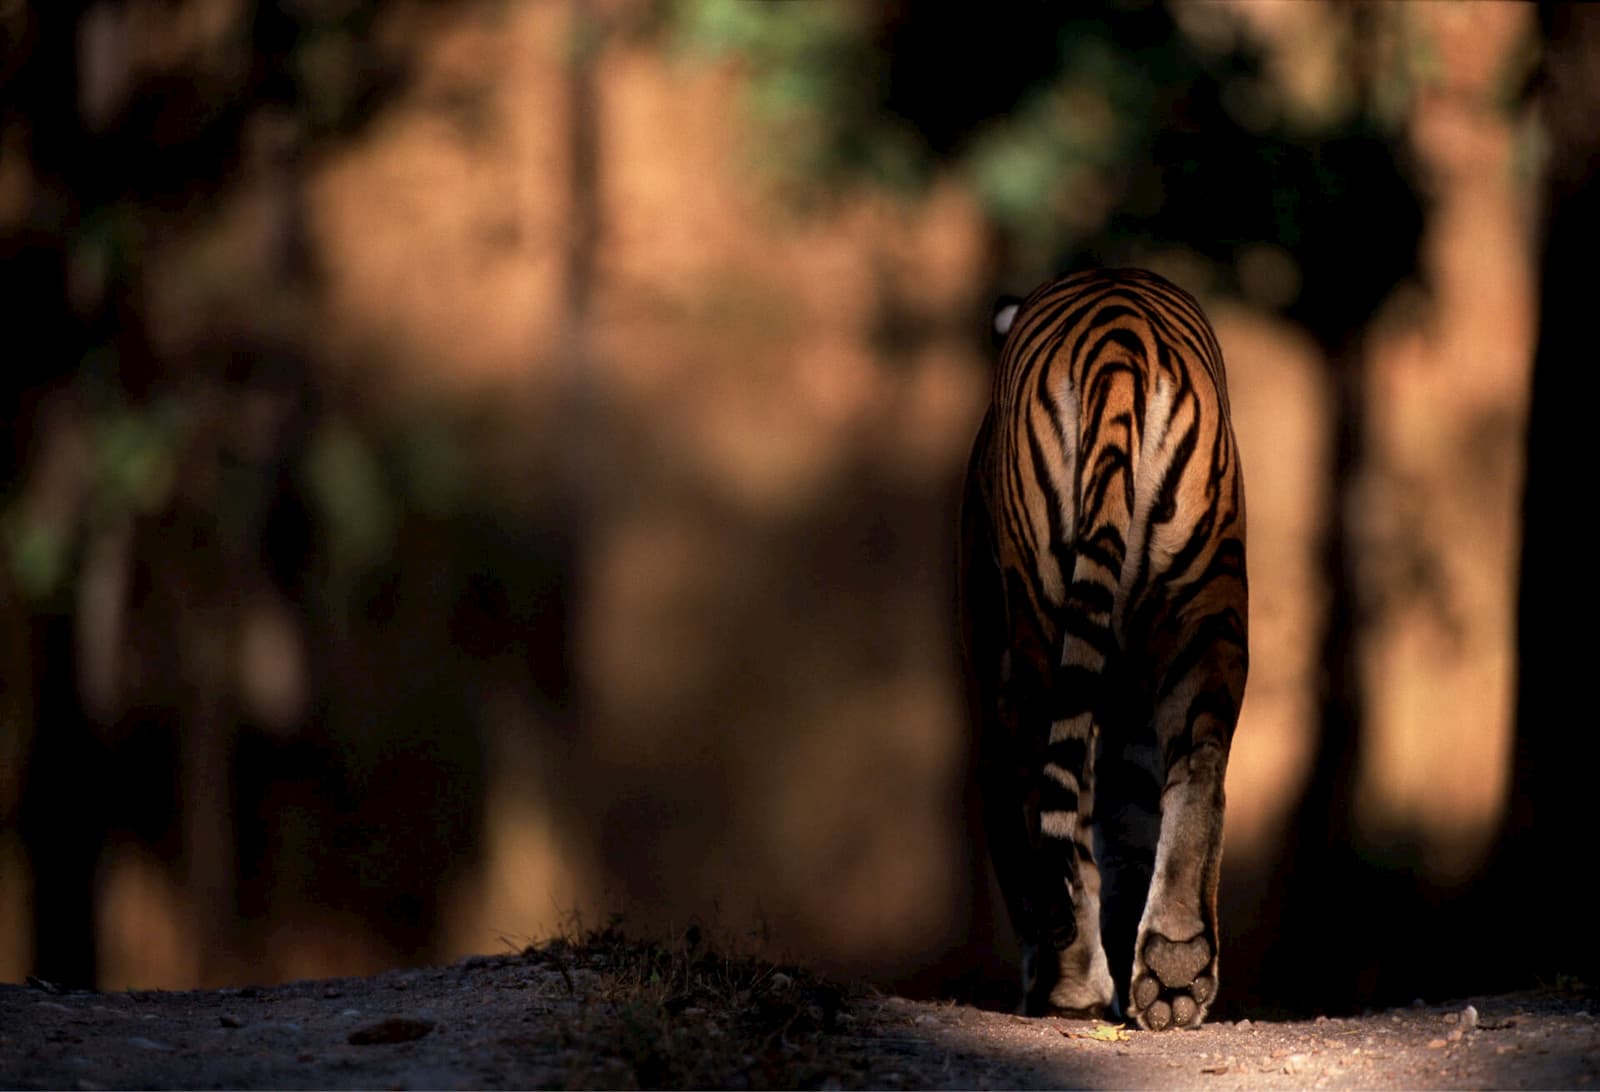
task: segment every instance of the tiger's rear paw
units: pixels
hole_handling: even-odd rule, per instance
[[[1130,988],[1131,1007],[1139,1025],[1149,1030],[1199,1027],[1217,991],[1215,947],[1203,933],[1185,941],[1174,941],[1152,931],[1144,937],[1138,947]]]

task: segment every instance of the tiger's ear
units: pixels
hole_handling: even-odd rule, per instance
[[[991,334],[995,345],[999,346],[1008,334],[1021,307],[1022,300],[1013,296],[1003,296],[995,301],[992,314]]]

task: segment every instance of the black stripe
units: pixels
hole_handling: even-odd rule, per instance
[[[1132,483],[1127,452],[1123,449],[1107,446],[1100,450],[1090,474],[1082,508],[1082,516],[1093,523],[1104,509],[1106,495],[1119,476],[1123,477],[1125,485]]]
[[[1245,592],[1244,546],[1238,539],[1229,537],[1219,540],[1204,569],[1189,580],[1169,582],[1165,605],[1175,614],[1179,614],[1218,580],[1235,580],[1241,583],[1241,593]]]
[[[1082,789],[1086,779],[1089,751],[1088,739],[1070,737],[1048,743],[1045,753],[1046,763],[1055,765],[1074,776]]]
[[[1046,776],[1041,776],[1039,809],[1041,813],[1053,811],[1061,811],[1076,814],[1079,804],[1079,794]]]
[[[1079,665],[1063,665],[1056,667],[1054,676],[1055,682],[1051,699],[1050,712],[1052,721],[1062,721],[1091,712],[1096,705],[1102,678],[1101,673]]]
[[[1225,744],[1230,741],[1236,725],[1238,710],[1231,693],[1223,687],[1213,687],[1198,693],[1191,702],[1186,714],[1183,734],[1190,742],[1190,750],[1192,754],[1196,736],[1195,729],[1198,722],[1203,718],[1213,719],[1220,727],[1220,742]]]
[[[1067,587],[1066,606],[1090,613],[1109,615],[1113,611],[1115,595],[1112,589],[1096,581],[1083,579],[1074,579]]]
[[[1222,644],[1232,645],[1243,651],[1246,646],[1246,622],[1238,611],[1230,607],[1208,616],[1197,623],[1189,632],[1183,645],[1163,667],[1161,682],[1157,689],[1156,698],[1158,703],[1163,700],[1197,667],[1204,662]]]
[[[1146,343],[1135,330],[1124,327],[1115,327],[1102,331],[1088,346],[1087,353],[1092,360],[1103,365],[1110,363],[1102,359],[1106,356],[1112,346],[1123,349],[1134,361],[1143,361],[1146,357]],[[1115,321],[1103,312],[1096,316],[1097,320]],[[1127,309],[1116,309],[1120,312],[1133,313]],[[1124,365],[1125,370],[1135,370]]]
[[[1126,546],[1121,533],[1117,528],[1108,525],[1097,528],[1087,539],[1081,539],[1076,545],[1077,552],[1114,574],[1120,574],[1126,554]]]
[[[1064,638],[1069,636],[1082,642],[1101,654],[1106,659],[1110,659],[1115,650],[1115,643],[1108,625],[1094,621],[1078,610],[1065,609],[1060,612],[1057,620],[1060,633]]]
[[[1066,541],[1064,514],[1060,505],[1058,492],[1054,486],[1044,445],[1036,434],[1033,422],[1029,420],[1026,424],[1027,439],[1030,447],[1030,459],[1045,511],[1049,547],[1060,565],[1061,555],[1059,551]],[[1068,574],[1063,570],[1063,580]]]
[[[1221,724],[1220,738],[1216,742],[1225,747],[1229,744],[1236,726],[1238,708],[1229,692],[1224,687],[1210,687],[1195,695],[1186,711],[1183,728],[1168,741],[1164,754],[1170,776],[1178,761],[1193,754],[1196,748],[1196,724],[1205,716]]]

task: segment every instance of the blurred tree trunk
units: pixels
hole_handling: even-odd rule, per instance
[[[1368,446],[1364,416],[1368,385],[1367,347],[1362,332],[1357,330],[1342,344],[1325,346],[1332,429],[1319,558],[1327,600],[1317,647],[1315,690],[1316,737],[1308,783],[1293,818],[1292,849],[1284,860],[1285,875],[1262,909],[1276,937],[1270,958],[1264,961],[1256,996],[1293,1009],[1310,1007],[1321,1013],[1352,1005],[1364,984],[1360,980],[1372,961],[1364,946],[1370,928],[1364,923],[1347,921],[1345,904],[1350,890],[1360,890],[1361,866],[1354,849],[1355,828],[1351,812],[1363,745],[1364,682],[1359,651],[1368,621],[1362,612],[1351,516]]]
[[[33,874],[33,974],[61,986],[93,988],[97,972],[94,884],[101,843],[105,833],[103,752],[78,703],[73,656],[73,620],[70,615],[48,615],[34,619],[33,668],[36,696],[33,741],[28,760],[19,824]]]
[[[1316,737],[1309,780],[1294,817],[1293,846],[1275,904],[1267,904],[1280,938],[1263,971],[1262,994],[1290,1007],[1313,1006],[1320,1012],[1353,1004],[1371,965],[1366,926],[1341,922],[1343,902],[1363,870],[1355,850],[1354,797],[1364,743],[1365,681],[1361,667],[1361,647],[1372,621],[1363,605],[1359,575],[1359,526],[1354,524],[1363,476],[1368,472],[1370,360],[1365,326],[1370,314],[1314,329],[1325,363],[1330,421],[1324,519],[1318,557],[1327,598],[1316,649],[1314,689]],[[1376,69],[1374,12],[1354,3],[1346,8],[1351,30],[1351,85],[1360,102],[1371,103]]]
[[[194,940],[202,983],[216,983],[250,971],[237,965],[240,843],[237,758],[244,714],[252,712],[240,692],[240,643],[254,616],[270,604],[281,606],[281,617],[297,621],[297,612],[272,579],[273,506],[299,458],[308,425],[308,377],[296,351],[269,338],[235,348],[234,374],[215,399],[194,398],[192,412],[206,421],[199,429],[218,443],[190,453],[190,460],[243,469],[252,488],[212,500],[221,533],[177,564],[167,563],[174,594],[174,627],[185,692],[179,715],[179,790],[185,886],[200,933]],[[306,292],[315,266],[296,124],[280,110],[264,107],[250,120],[242,183],[258,213],[253,251],[265,285],[279,305]],[[303,726],[304,702],[266,726],[289,736]],[[291,621],[290,640],[298,651],[307,647],[305,630]],[[299,585],[303,560],[291,558],[284,576]],[[163,518],[172,523],[179,514],[170,509]]]
[[[592,0],[570,0],[567,82],[568,223],[564,265],[564,304],[560,364],[560,417],[557,438],[558,487],[555,540],[558,603],[555,620],[559,628],[559,668],[552,674],[540,664],[534,667],[561,711],[562,724],[570,730],[582,721],[581,633],[584,592],[584,558],[593,526],[598,446],[592,322],[602,224],[599,153],[601,116],[596,73],[607,29]]]
[[[5,66],[5,115],[22,122],[34,185],[21,245],[4,255],[6,298],[26,320],[37,345],[49,345],[53,351],[23,353],[4,383],[17,472],[30,531],[50,533],[63,551],[74,540],[81,517],[83,463],[76,409],[61,394],[88,349],[106,332],[82,313],[94,307],[82,297],[96,279],[72,246],[83,208],[100,192],[99,163],[82,152],[91,138],[80,106],[97,107],[114,89],[115,58],[102,47],[89,63],[79,54],[85,16],[81,5],[31,5],[20,15],[17,51]],[[78,653],[88,636],[73,598],[28,605],[31,680],[31,738],[26,750],[18,823],[32,871],[33,974],[60,985],[92,987],[97,973],[94,886],[100,848],[106,829],[104,748],[93,730],[80,693]]]
[[[1550,142],[1540,271],[1541,299],[1528,426],[1517,644],[1518,683],[1513,781],[1496,891],[1504,900],[1526,961],[1520,969],[1544,977],[1565,973],[1600,980],[1600,945],[1592,929],[1558,912],[1586,904],[1587,863],[1593,860],[1590,805],[1600,756],[1600,729],[1584,686],[1595,641],[1587,626],[1596,601],[1586,552],[1570,549],[1575,537],[1582,542],[1582,509],[1572,509],[1594,487],[1583,480],[1595,466],[1593,451],[1578,447],[1594,430],[1576,416],[1589,410],[1594,366],[1594,257],[1600,242],[1600,30],[1600,7],[1558,4],[1540,8],[1545,47],[1543,109]]]

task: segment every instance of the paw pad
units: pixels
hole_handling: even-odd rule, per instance
[[[1205,1008],[1216,995],[1217,983],[1214,973],[1214,946],[1203,934],[1184,941],[1174,941],[1159,934],[1151,934],[1142,945],[1130,992],[1134,1013],[1141,1025],[1151,1030],[1198,1026],[1204,1017]]]

